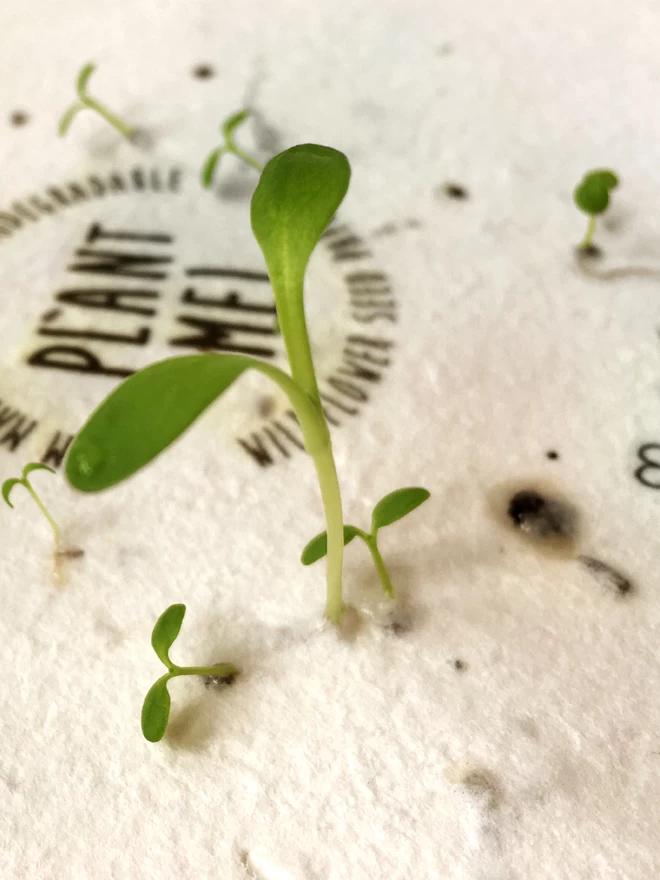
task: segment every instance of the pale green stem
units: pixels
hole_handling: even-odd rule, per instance
[[[44,516],[52,527],[55,537],[56,550],[59,550],[60,544],[60,532],[59,527],[42,502],[30,484],[26,480],[25,486]]]
[[[263,166],[243,151],[235,146],[232,142],[228,142],[228,145],[233,153],[241,159],[254,168],[259,172],[263,172]]]
[[[326,618],[335,625],[340,623],[343,615],[342,575],[344,542],[343,537],[343,519],[341,498],[336,468],[328,433],[328,442],[323,448],[312,455],[318,478],[327,526],[327,593],[325,613]]]
[[[120,118],[110,111],[103,105],[94,99],[85,96],[84,104],[90,109],[93,109],[103,117],[123,135],[129,139],[135,133],[135,129],[127,124]]]
[[[585,237],[581,245],[581,250],[587,250],[591,247],[593,238],[595,232],[596,224],[596,216],[591,214],[589,221]]]
[[[363,540],[367,546],[372,556],[385,595],[391,598],[395,598],[395,590],[391,580],[384,561],[377,544],[377,532],[373,534],[364,531],[354,526],[357,533]]]
[[[162,678],[167,679],[184,675],[208,675],[222,677],[236,675],[239,671],[237,667],[232,664],[220,664],[208,667],[199,667],[195,666],[189,667],[174,667]]]

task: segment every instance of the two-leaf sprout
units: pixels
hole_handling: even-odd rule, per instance
[[[327,422],[322,407],[306,324],[303,300],[303,279],[311,254],[347,192],[351,166],[342,152],[316,145],[301,145],[282,152],[266,165],[251,202],[252,229],[264,255],[275,298],[278,316],[292,375],[253,357],[223,353],[180,356],[156,363],[137,372],[117,386],[87,421],[70,446],[64,470],[71,485],[83,491],[95,492],[117,485],[149,463],[171,444],[245,371],[252,368],[266,375],[287,394],[299,423],[306,448],[312,458],[316,469],[326,521],[327,543],[327,581],[325,613],[328,620],[338,625],[344,613],[342,582],[344,527],[340,491]],[[375,545],[369,535],[370,548]]]
[[[151,643],[155,652],[168,671],[154,683],[148,692],[143,703],[141,718],[141,726],[144,737],[151,742],[157,742],[161,740],[166,730],[170,714],[171,700],[167,685],[170,679],[180,676],[189,675],[211,676],[231,682],[239,671],[233,664],[226,663],[205,667],[180,667],[173,663],[169,656],[169,650],[179,634],[187,607],[182,604],[173,604],[159,617],[152,632]]]
[[[593,243],[597,215],[601,214],[608,208],[611,190],[617,187],[619,183],[618,177],[613,171],[604,169],[591,171],[585,175],[574,191],[574,200],[576,205],[580,210],[589,215],[589,219],[586,234],[580,246],[581,251],[587,253],[593,253],[595,249]]]
[[[233,114],[224,121],[221,127],[221,132],[225,141],[224,145],[211,152],[202,167],[201,178],[203,186],[207,188],[211,186],[216,167],[222,155],[229,153],[236,156],[260,172],[262,171],[262,165],[237,146],[234,140],[234,132],[246,119],[249,115],[249,111],[245,110]]]
[[[414,510],[430,497],[428,490],[418,487],[409,487],[394,491],[383,498],[376,504],[372,514],[371,531],[368,533],[358,527],[348,524],[344,525],[344,545],[349,544],[355,537],[359,537],[364,541],[372,556],[385,595],[390,598],[395,597],[395,591],[378,547],[377,537],[379,529],[398,521]],[[309,565],[324,557],[327,553],[327,533],[324,531],[309,542],[302,552],[301,561],[304,565]]]
[[[135,129],[129,125],[100,102],[87,94],[87,84],[97,65],[89,63],[83,67],[76,80],[75,87],[79,100],[69,107],[62,116],[58,125],[58,134],[63,137],[67,132],[74,118],[81,110],[88,109],[95,111],[124,136],[130,139],[135,133]]]
[[[5,480],[2,485],[2,496],[7,505],[13,510],[14,506],[10,500],[10,495],[14,487],[20,484],[26,489],[33,499],[53,530],[55,541],[56,552],[59,552],[60,542],[60,531],[57,524],[45,506],[32,486],[28,478],[29,474],[36,470],[45,470],[55,474],[54,470],[45,464],[33,462],[26,465],[23,469],[21,478],[13,478]]]

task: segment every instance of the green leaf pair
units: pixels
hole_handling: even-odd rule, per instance
[[[197,675],[212,676],[230,681],[237,675],[239,670],[232,664],[219,664],[207,667],[179,667],[172,662],[169,656],[169,650],[179,634],[186,611],[185,604],[173,604],[166,609],[157,621],[152,632],[151,643],[155,652],[168,671],[152,685],[144,700],[141,715],[141,726],[144,737],[151,742],[159,742],[165,733],[168,724],[171,706],[171,700],[167,685],[171,678],[184,675]]]
[[[377,534],[380,529],[403,518],[422,504],[431,496],[427,489],[419,487],[407,487],[395,491],[387,495],[377,503],[372,514],[371,532],[367,533],[352,525],[344,525],[344,545],[348,544],[356,537],[360,537],[365,542],[371,553],[385,593],[388,597],[394,597],[395,592],[381,556],[377,542]],[[312,564],[325,556],[327,552],[327,533],[324,531],[309,542],[302,552],[301,561],[304,565]]]
[[[221,157],[225,154],[233,154],[260,172],[262,171],[262,166],[244,151],[237,147],[233,137],[236,130],[249,117],[249,111],[245,110],[234,114],[227,118],[221,126],[221,132],[225,141],[224,145],[211,152],[204,163],[201,174],[202,185],[207,189],[211,186],[216,167]]]
[[[89,63],[82,68],[76,80],[75,88],[78,96],[78,101],[71,105],[62,116],[58,125],[58,135],[65,136],[74,119],[81,110],[90,109],[98,113],[124,136],[130,138],[135,134],[135,130],[118,116],[110,111],[107,107],[87,94],[87,85],[90,78],[96,69],[96,64]]]
[[[582,211],[590,216],[587,232],[580,248],[585,251],[592,248],[593,237],[595,229],[595,217],[606,210],[609,205],[611,190],[618,186],[619,180],[616,174],[610,170],[593,170],[586,174],[574,192],[574,200],[577,207]]]

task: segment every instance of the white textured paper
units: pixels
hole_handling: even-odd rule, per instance
[[[587,168],[607,166],[621,173],[609,227],[598,225],[605,266],[660,266],[658,59],[659,7],[645,2],[335,2],[53,2],[33,0],[0,8],[0,210],[58,183],[139,164],[182,167],[187,181],[178,208],[135,202],[185,236],[211,208],[195,195],[196,175],[224,117],[247,104],[258,114],[241,136],[248,147],[273,129],[280,147],[314,140],[346,151],[354,172],[341,218],[361,235],[395,290],[399,323],[374,324],[394,342],[390,366],[359,413],[333,433],[347,518],[364,526],[378,497],[401,485],[427,485],[433,500],[381,537],[412,626],[398,637],[366,619],[351,641],[321,627],[323,567],[301,568],[299,550],[323,524],[312,466],[302,452],[262,469],[234,442],[232,428],[246,418],[238,392],[143,474],[101,497],[80,497],[46,473],[33,481],[84,558],[67,563],[68,584],[57,588],[51,579],[50,534],[26,494],[2,512],[0,831],[3,878],[342,880],[591,880],[650,880],[660,870],[659,598],[660,495],[635,479],[640,444],[660,442],[659,281],[632,277],[602,283],[580,274],[571,252],[586,223],[571,203],[572,188]],[[26,227],[0,243],[2,378],[0,399],[37,413],[44,423],[14,454],[0,446],[0,477],[16,476],[60,417],[80,418],[112,388],[112,381],[29,371],[22,362],[40,314],[47,309],[89,206]],[[490,491],[507,480],[549,482],[576,504],[585,527],[579,550],[605,560],[630,577],[636,589],[624,600],[603,589],[574,561],[549,558],[525,547],[489,510]],[[138,729],[141,700],[162,669],[148,642],[154,621],[170,602],[186,602],[189,611],[172,655],[179,663],[236,662],[244,671],[233,687],[215,692],[193,678],[172,682],[172,723],[161,745],[146,744]],[[78,69],[88,58],[100,64],[89,90],[154,136],[149,152],[125,143],[92,114],[81,114],[64,141],[54,135]],[[236,254],[259,262],[247,226],[251,172],[228,159],[218,170],[230,189],[216,197],[236,216]],[[355,543],[346,551],[346,585],[351,602],[368,606],[378,589],[365,549]],[[344,305],[309,303],[318,349],[335,351]],[[466,186],[471,198],[454,202],[437,189],[448,180]],[[318,296],[334,284],[320,254],[315,265]],[[123,222],[132,220],[131,200],[102,209]],[[189,242],[214,241],[211,214]],[[198,63],[212,64],[216,76],[202,82],[190,74]],[[23,128],[9,127],[8,116],[20,108],[31,116]]]

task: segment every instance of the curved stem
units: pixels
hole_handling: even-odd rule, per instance
[[[390,598],[395,598],[395,590],[386,567],[384,561],[377,544],[377,535],[369,535],[369,541],[366,543],[369,548],[385,594]]]
[[[56,549],[58,551],[60,544],[60,531],[58,526],[54,519],[50,514],[45,506],[27,480],[26,479],[25,484],[28,491],[49,523],[54,532]]]
[[[86,106],[90,109],[95,110],[123,135],[128,138],[132,136],[135,132],[134,128],[130,126],[100,103],[94,99],[86,97]]]
[[[595,231],[596,221],[596,216],[591,214],[589,221],[585,237],[580,247],[583,250],[587,250],[591,247]]]
[[[234,145],[233,142],[227,142],[231,149],[234,154],[241,159],[251,166],[259,172],[263,172],[263,166],[246,153]]]
[[[353,527],[358,535],[364,542],[367,546],[372,556],[385,595],[391,598],[395,598],[395,590],[391,580],[384,561],[377,544],[377,532],[371,534],[362,530],[357,527]]]

